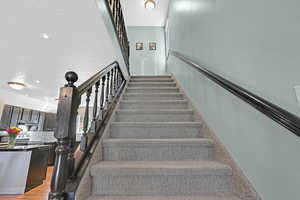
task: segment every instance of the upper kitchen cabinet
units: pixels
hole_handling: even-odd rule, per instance
[[[31,117],[30,122],[33,123],[38,124],[39,123],[40,115],[41,112],[34,110],[32,110],[31,113]]]
[[[22,109],[18,107],[13,107],[12,109],[12,113],[10,122],[10,126],[17,126],[19,123],[20,118],[22,113]]]
[[[44,130],[45,120],[46,113],[44,112],[40,112],[38,126],[38,131],[43,131]]]
[[[0,128],[3,129],[4,129],[10,126],[11,118],[12,116],[13,106],[7,105],[5,105],[3,110],[1,118],[1,122],[0,124],[1,124]]]
[[[28,130],[33,131],[54,131],[56,126],[56,114],[52,113],[47,113],[29,109],[17,107],[18,106],[5,105],[2,114],[0,125],[0,129],[4,129],[11,126],[16,126],[21,125],[26,126]]]
[[[45,131],[55,131],[56,127],[56,114],[54,113],[46,113],[45,117],[44,130]]]
[[[19,121],[19,123],[25,124],[30,122],[31,112],[31,110],[29,109],[22,109],[22,112],[21,117]]]

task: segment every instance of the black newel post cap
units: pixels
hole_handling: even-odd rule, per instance
[[[78,76],[75,72],[71,71],[70,71],[65,74],[65,78],[67,81],[68,83],[64,86],[67,87],[75,87],[74,83],[78,81]]]

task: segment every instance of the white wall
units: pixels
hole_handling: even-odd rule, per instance
[[[0,63],[0,90],[6,93],[0,92],[0,99],[5,99],[6,103],[12,104],[25,105],[38,109],[49,104],[52,108],[56,103],[55,98],[57,98],[59,89],[66,83],[64,76],[65,72],[72,70],[78,73],[79,77],[78,85],[113,61],[120,58],[117,54],[111,39],[112,34],[108,32],[105,23],[105,19],[102,15],[96,1],[50,0],[36,1],[38,0],[2,0],[0,3],[0,22],[1,26],[0,37],[0,52],[1,56]],[[20,81],[24,81],[27,87],[21,91],[14,91],[7,86],[7,82],[15,80]],[[12,96],[17,96],[22,98],[7,99],[7,92]],[[43,39],[42,34],[47,32],[49,39]],[[33,99],[25,97],[25,94],[33,98]],[[35,82],[40,79],[40,83]],[[44,105],[40,105],[42,101]]]
[[[165,50],[165,36],[163,27],[148,27],[136,26],[128,27],[128,35],[130,43],[130,66],[132,75],[158,75],[165,74],[165,68],[166,64],[165,57],[166,59]],[[149,42],[156,42],[156,51],[149,51]],[[136,43],[141,41],[144,45],[144,50],[136,50]]]
[[[293,87],[300,84],[300,54],[300,11],[300,1],[290,0],[251,0],[247,1],[237,0],[172,0],[169,16],[169,22],[170,48],[181,53],[200,64],[251,91],[300,116],[300,109],[296,99]],[[168,68],[179,80],[201,112],[208,123],[228,149],[264,200],[299,199],[300,170],[300,160],[298,156],[300,149],[300,138],[260,113],[219,86],[206,78],[198,72],[171,55],[168,64]]]

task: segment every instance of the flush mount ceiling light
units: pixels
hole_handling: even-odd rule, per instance
[[[148,9],[154,9],[156,6],[156,2],[153,0],[146,0],[144,6],[145,4],[145,8]]]
[[[16,82],[8,82],[7,84],[13,89],[18,90],[22,90],[25,86],[25,84],[24,83]]]
[[[47,40],[51,37],[46,33],[42,33],[41,36],[42,38]]]

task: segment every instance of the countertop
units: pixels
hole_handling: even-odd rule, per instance
[[[37,148],[49,147],[46,145],[23,145],[19,146],[16,146],[12,148],[2,147],[0,147],[0,152],[3,151],[30,151]]]

